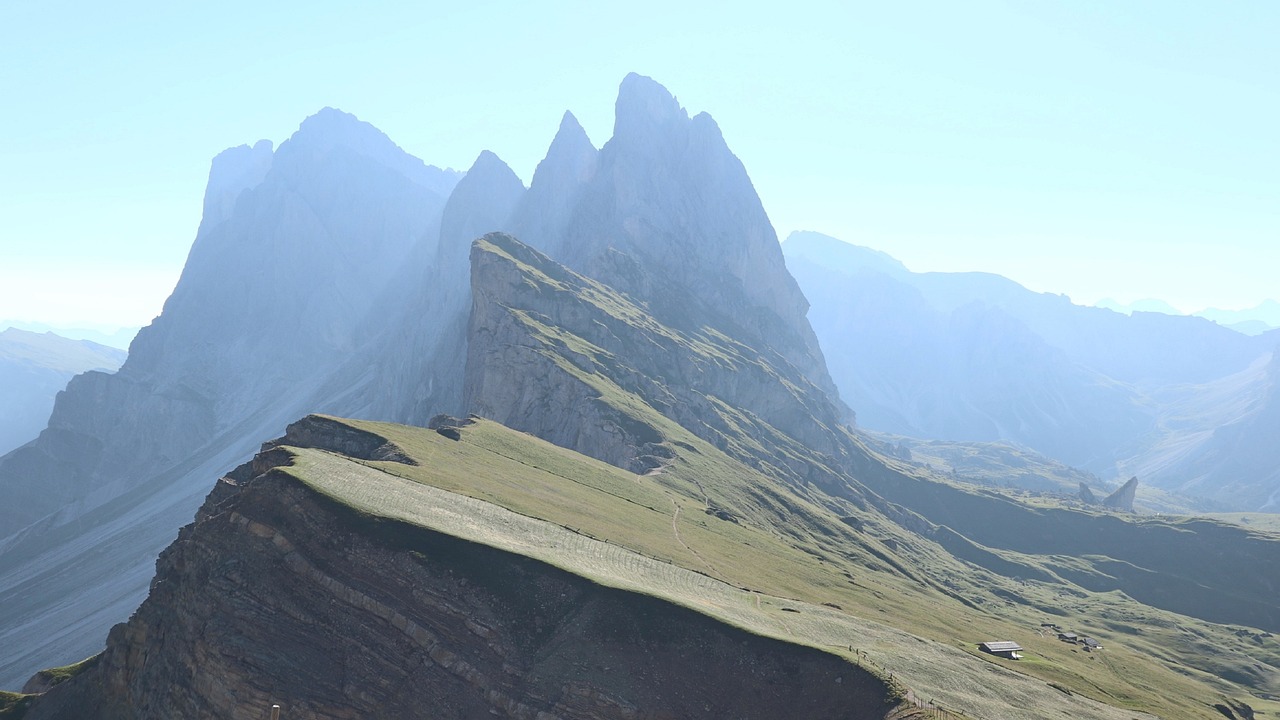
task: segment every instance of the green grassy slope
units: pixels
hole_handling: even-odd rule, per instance
[[[974,643],[995,638],[1017,640],[1030,650],[1019,671],[1114,705],[1178,718],[1221,717],[1211,706],[1229,697],[1266,709],[1280,692],[1280,646],[1264,631],[1278,621],[1275,563],[1280,562],[1280,536],[1210,521],[1170,521],[1067,508],[1051,500],[1028,500],[948,482],[871,450],[828,415],[795,370],[768,353],[753,356],[714,328],[679,331],[658,323],[637,301],[568,271],[507,237],[490,236],[476,243],[472,256],[491,255],[477,287],[495,277],[506,291],[490,298],[523,333],[503,336],[523,349],[522,367],[567,376],[596,404],[609,407],[623,432],[667,448],[655,482],[670,494],[682,546],[658,555],[739,586],[818,604],[827,602],[975,655]],[[619,534],[614,518],[594,512],[580,517],[553,502],[529,512],[604,538]],[[1093,636],[1107,647],[1099,654],[1040,635],[1046,621]],[[785,426],[773,426],[745,407],[751,404]],[[736,373],[736,381],[705,373],[709,367]],[[517,502],[504,491],[491,496],[501,504]],[[658,548],[629,546],[648,554]]]
[[[759,633],[842,652],[893,674],[921,697],[981,717],[1046,717],[1064,695],[1047,684],[1054,683],[1119,708],[1181,718],[1216,717],[1206,703],[1225,694],[1264,707],[1236,686],[1189,667],[1177,650],[1181,634],[1219,635],[1216,627],[1155,611],[1117,594],[1094,595],[1044,582],[1016,588],[1056,612],[1002,599],[990,587],[1013,596],[1011,582],[960,562],[871,514],[840,516],[778,486],[691,435],[674,430],[673,440],[686,445],[677,461],[658,474],[635,475],[483,420],[462,429],[457,442],[431,430],[349,421],[342,422],[388,439],[417,463],[352,461],[317,451],[298,451],[294,473],[310,485],[367,513],[406,520],[534,556],[606,584],[663,597]],[[1107,648],[1088,654],[1040,633],[1039,622],[1051,621],[1095,635]],[[1021,664],[980,655],[973,645],[992,638],[1014,638],[1030,651]],[[469,505],[454,498],[448,512],[422,499],[425,486],[483,501]],[[908,567],[903,558],[905,545],[919,543],[913,553],[930,553],[927,575]],[[1148,630],[1132,636],[1098,624],[1104,616],[1123,618]],[[1096,708],[1085,715],[1079,698],[1069,699],[1076,717],[1112,717],[1110,709]],[[517,539],[513,527],[532,518],[546,520]],[[1028,714],[1012,714],[1005,704],[1016,701]],[[1057,597],[1065,588],[1079,595],[1068,602]],[[732,520],[706,512],[714,506]],[[387,475],[413,482],[395,484]]]

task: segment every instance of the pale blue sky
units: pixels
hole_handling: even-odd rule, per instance
[[[625,10],[600,2],[311,3],[3,2],[0,13],[0,317],[61,323],[144,324],[157,312],[176,278],[196,229],[210,158],[226,147],[265,138],[280,143],[308,115],[329,104],[367,119],[426,162],[465,169],[483,148],[499,153],[527,182],[566,108],[574,111],[598,146],[611,134],[613,94],[626,72],[639,71],[665,84],[690,110],[711,112],[746,166],[780,235],[811,228],[889,252],[917,270],[988,270],[1083,302],[1161,297],[1184,309],[1247,306],[1280,294],[1280,80],[1280,2],[1215,3],[1163,1],[779,3],[644,2]]]

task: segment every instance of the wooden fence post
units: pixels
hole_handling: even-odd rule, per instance
[[[271,720],[279,720],[280,716],[280,706],[277,704],[273,704],[271,710]]]

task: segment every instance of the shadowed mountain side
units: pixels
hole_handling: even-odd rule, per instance
[[[326,387],[326,399],[315,410],[353,416],[423,425],[436,413],[462,413],[462,382],[467,340],[466,325],[471,303],[469,251],[472,241],[483,234],[507,228],[512,214],[526,192],[522,183],[504,162],[491,152],[483,151],[454,190],[443,209],[437,241],[422,246],[433,251],[412,258],[376,306],[361,349],[354,353]]]
[[[538,164],[528,191],[515,212],[511,222],[512,232],[524,242],[552,257],[566,257],[564,234],[581,199],[582,192],[593,178],[597,165],[599,152],[593,145],[576,118],[570,113],[566,112],[544,159]]]
[[[1280,538],[1214,521],[1191,518],[1163,520],[1143,519],[1024,504],[993,491],[969,490],[901,473],[874,473],[859,478],[883,498],[913,510],[937,526],[944,526],[982,546],[1038,557],[1042,567],[1093,592],[1120,590],[1143,603],[1217,623],[1238,623],[1280,633],[1280,608],[1272,600],[1280,591]],[[966,557],[995,572],[1008,573],[1008,565]]]
[[[71,340],[50,332],[36,333],[10,328],[0,331],[0,409],[0,455],[36,438],[47,422],[56,396],[76,374],[90,370],[115,371],[124,362],[126,355],[124,351],[83,340]]]
[[[1245,369],[1260,356],[1271,351],[1280,337],[1249,337],[1201,318],[1139,312],[1130,316],[1100,308],[1073,305],[1067,296],[1033,292],[1006,278],[986,273],[890,273],[890,276],[917,290],[932,308],[946,313],[976,301],[999,309],[1017,319],[1048,344],[1065,352],[1070,359],[1119,382],[1142,386],[1181,383],[1202,383]],[[818,233],[796,233],[782,245],[789,260],[804,258],[833,274],[812,280],[852,284],[863,273],[884,274],[882,267],[868,262],[868,251]],[[812,288],[802,282],[807,294]]]
[[[202,224],[181,277],[161,316],[134,339],[128,361],[114,377],[95,372],[77,378],[55,407],[45,438],[21,450],[21,459],[0,459],[0,494],[5,508],[20,508],[21,517],[2,516],[0,535],[5,535],[113,480],[144,478],[186,458],[210,438],[325,372],[347,351],[385,281],[386,267],[398,265],[440,212],[443,198],[390,165],[412,161],[375,128],[337,111],[326,110],[307,120],[292,138],[281,145],[259,185],[240,189],[229,216],[215,214]],[[219,189],[219,208],[235,183],[214,173],[210,183]]]
[[[672,452],[656,429],[636,420],[612,404],[631,402],[626,397],[604,398],[577,374],[605,374],[633,399],[644,402],[716,446],[773,474],[803,481],[831,481],[833,468],[853,462],[848,449],[837,440],[838,412],[830,400],[785,359],[787,347],[761,356],[715,326],[689,333],[665,327],[633,301],[610,287],[578,275],[509,236],[494,234],[477,241],[472,252],[472,286],[475,290],[470,321],[465,399],[468,410],[638,473],[658,468]],[[703,315],[696,294],[674,299],[694,316]],[[801,459],[814,451],[826,457],[820,466]],[[633,280],[645,282],[648,269],[638,265]],[[809,450],[801,455],[797,442]]]
[[[868,274],[844,283],[842,276],[803,258],[792,258],[788,266],[808,288],[813,306],[809,317],[822,334],[837,381],[857,410],[860,426],[903,435],[962,441],[1010,440],[1074,465],[1098,471],[1110,468],[1115,446],[1132,443],[1151,427],[1151,413],[1138,393],[1070,360],[1064,352],[1047,344],[1023,323],[1000,309],[976,302],[945,312],[933,308],[917,290],[883,274]]]
[[[1146,480],[1190,494],[1212,494],[1231,499],[1231,506],[1252,508],[1265,512],[1280,512],[1280,384],[1280,354],[1276,354],[1267,362],[1259,362],[1255,367],[1212,384],[1172,388],[1155,396],[1163,404],[1159,427],[1149,444],[1123,463],[1122,470],[1138,474]]]
[[[1181,466],[1217,427],[1238,423],[1243,415],[1225,416],[1221,409],[1250,407],[1261,396],[1260,383],[1244,380],[1271,351],[1274,337],[1247,337],[1199,318],[1140,313],[1128,316],[1106,310],[1072,305],[1066,297],[1034,293],[1000,276],[972,273],[913,273],[889,256],[814,233],[796,233],[784,244],[789,266],[813,303],[810,316],[844,395],[858,411],[860,424],[870,429],[939,440],[982,441],[1009,440],[1117,482],[1134,474],[1158,488],[1204,498],[1201,504],[1257,509],[1278,487],[1268,472],[1245,478],[1230,473]],[[1211,457],[1244,459],[1256,454],[1240,448]]]
[[[114,375],[92,372],[77,376],[60,396],[47,426],[38,439],[0,460],[0,595],[22,598],[22,609],[0,617],[0,645],[22,648],[23,657],[0,657],[0,678],[29,674],[32,661],[44,664],[90,653],[109,624],[124,616],[144,595],[150,560],[197,507],[209,472],[221,472],[253,450],[256,438],[321,404],[320,388],[358,345],[375,304],[393,273],[413,251],[437,223],[445,200],[437,191],[451,186],[457,175],[430,168],[400,150],[379,131],[349,115],[328,108],[310,119],[270,157],[270,168],[262,173],[264,146],[220,156],[210,173],[210,216],[203,221],[181,277],[161,316],[140,332],[123,367]],[[95,571],[54,573],[47,568],[68,568],[90,562]],[[103,600],[90,609],[80,600],[90,596]],[[110,547],[106,560],[87,557]],[[103,623],[102,612],[116,616]]]

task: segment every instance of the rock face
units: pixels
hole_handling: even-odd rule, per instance
[[[415,252],[434,252],[440,214],[458,174],[431,168],[404,153],[374,127],[328,108],[305,121],[296,134],[271,154],[269,143],[231,150],[217,158],[211,171],[204,218],[179,281],[162,314],[133,341],[128,360],[114,376],[94,371],[76,377],[60,397],[40,438],[0,460],[0,603],[10,610],[0,617],[0,646],[21,650],[0,655],[0,685],[15,686],[37,666],[61,665],[94,652],[106,628],[126,615],[143,598],[150,561],[198,507],[208,478],[243,460],[264,436],[333,397],[324,386],[379,322],[374,309],[398,267]],[[94,547],[113,547],[109,562],[89,557]]]
[[[713,327],[754,353],[779,355],[819,390],[835,395],[805,315],[805,300],[783,266],[775,235],[745,172],[707,115],[690,118],[668,93],[647,77],[628,76],[619,93],[615,139],[597,153],[572,116],[566,116],[529,193],[497,157],[482,153],[465,182],[405,154],[375,128],[328,108],[310,119],[272,154],[269,142],[233,149],[218,157],[211,172],[205,217],[180,280],[161,317],[137,336],[126,365],[114,377],[90,373],[74,380],[39,441],[0,461],[0,498],[19,515],[0,529],[0,601],[17,610],[0,621],[0,645],[24,648],[19,657],[0,656],[0,684],[16,685],[35,668],[66,663],[91,652],[103,630],[137,604],[147,578],[146,561],[195,510],[204,478],[224,471],[293,417],[315,411],[422,424],[437,412],[461,413],[470,301],[468,251],[477,234],[519,226],[568,263],[614,283],[663,323],[691,334]],[[125,566],[94,564],[84,548],[127,543]]]
[[[126,355],[124,351],[87,341],[66,339],[53,333],[36,333],[10,328],[0,332],[0,415],[0,456],[35,438],[45,426],[53,407],[55,397],[76,374],[92,370],[113,372],[123,363]],[[0,528],[13,519],[0,513]]]
[[[640,420],[632,396],[700,437],[754,465],[801,481],[820,479],[824,470],[850,461],[854,452],[835,431],[840,417],[834,404],[779,352],[758,353],[713,327],[687,333],[662,325],[648,311],[614,289],[577,274],[507,235],[491,234],[476,243],[472,252],[473,301],[470,322],[465,395],[467,410],[637,473],[655,469],[671,454],[657,420]],[[799,459],[809,452],[826,455],[824,464]],[[644,282],[648,269],[636,266],[639,281]],[[793,452],[797,443],[807,448],[805,453]],[[689,308],[698,300],[687,296]]]
[[[1079,486],[1079,492],[1078,494],[1081,501],[1090,505],[1098,504],[1098,499],[1086,483],[1081,482]]]
[[[1114,509],[1130,512],[1134,511],[1133,503],[1136,495],[1136,491],[1139,483],[1137,476],[1131,478],[1122,486],[1107,497],[1102,503],[1105,506]]]
[[[660,322],[686,332],[713,326],[754,350],[774,349],[831,397],[837,397],[815,337],[804,316],[809,306],[784,264],[776,236],[742,164],[729,150],[714,120],[705,113],[690,118],[672,95],[650,78],[632,74],[623,80],[618,94],[613,138],[594,156],[576,123],[565,123],[534,183],[567,189],[557,193],[532,191],[518,217],[547,219],[534,227],[530,242],[567,267],[606,284],[642,304]],[[562,218],[557,229],[549,221]]]
[[[161,717],[258,719],[276,702],[290,719],[333,720],[368,717],[509,718],[528,720],[663,717],[698,718],[884,718],[894,706],[883,682],[824,652],[753,635],[668,602],[602,586],[529,558],[419,527],[368,521],[276,468],[290,456],[272,445],[219,483],[197,516],[160,558],[149,598],[129,622],[112,629],[106,650],[97,664],[40,697],[26,716],[30,720],[82,718],[87,707],[101,720]],[[331,437],[335,424],[313,420],[291,428],[283,442],[368,452],[366,439],[344,432]]]
[[[576,118],[570,113],[566,112],[545,158],[537,167],[527,195],[522,200],[511,221],[512,232],[526,243],[553,257],[564,257],[565,232],[581,200],[582,193],[593,178],[596,170],[599,152],[593,145]]]
[[[430,255],[412,257],[376,309],[378,334],[371,334],[329,386],[330,404],[318,408],[339,414],[424,425],[434,414],[462,412],[462,376],[466,353],[466,325],[471,301],[469,259],[471,241],[486,233],[505,229],[526,191],[516,174],[492,152],[482,152],[448,199],[441,216],[438,238]]]

